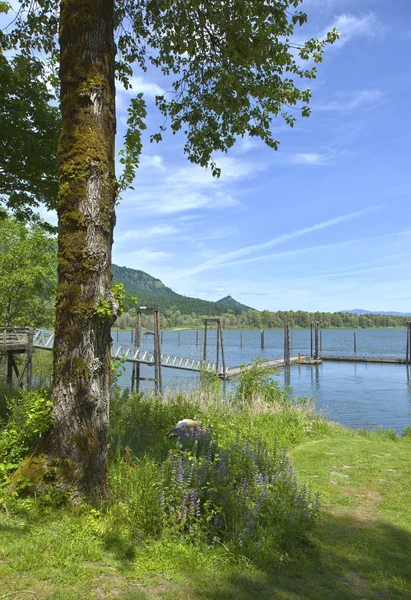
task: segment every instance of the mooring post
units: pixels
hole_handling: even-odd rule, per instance
[[[243,342],[242,331],[240,331],[240,348],[244,347],[243,346]]]
[[[357,351],[356,336],[356,332],[354,332],[354,353],[358,352]]]
[[[317,320],[315,323],[315,341],[314,358],[316,361],[319,357],[319,323]]]
[[[290,334],[289,325],[290,324],[286,323],[284,329],[284,365],[286,366],[290,366]]]
[[[406,339],[406,364],[410,364],[411,362],[411,322],[407,322]]]
[[[160,338],[160,320],[159,309],[154,309],[154,348],[155,370],[155,388],[156,394],[163,395],[162,378],[161,351]]]
[[[221,324],[221,320],[217,322],[216,341],[216,372],[218,375],[219,363],[219,352],[220,338]]]
[[[313,357],[313,322],[311,322],[310,325],[310,356]]]
[[[205,320],[204,327],[203,347],[203,361],[205,362],[207,358],[207,327],[208,325],[207,320]]]
[[[411,322],[408,322],[408,344],[408,363],[411,363]]]
[[[225,363],[224,344],[224,338],[222,324],[220,327],[221,351],[223,373],[225,379],[226,368]]]
[[[261,330],[261,335],[260,333],[261,341],[260,339],[261,343],[261,349],[264,349],[264,330]]]
[[[134,389],[139,394],[140,388],[140,362],[133,362],[132,375],[131,390],[133,393]],[[141,348],[141,315],[142,313],[140,309],[136,309],[136,322],[134,340],[134,348]],[[132,333],[132,341],[133,339],[133,331]]]

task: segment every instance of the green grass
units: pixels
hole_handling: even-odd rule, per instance
[[[344,600],[411,599],[411,467],[410,463],[411,439],[388,432],[358,432],[329,423],[317,415],[291,406],[268,407],[256,402],[249,406],[234,408],[205,396],[200,404],[181,397],[160,405],[150,401],[121,403],[114,407],[113,422],[126,437],[118,441],[119,447],[125,441],[135,448],[145,486],[130,481],[128,492],[136,497],[135,520],[143,520],[156,491],[147,488],[164,450],[164,433],[181,415],[197,417],[212,423],[222,445],[229,446],[235,434],[247,431],[251,436],[259,435],[268,443],[275,441],[289,447],[293,464],[301,480],[321,495],[321,515],[305,545],[292,554],[277,553],[258,567],[241,555],[234,558],[221,543],[214,547],[194,535],[190,543],[176,533],[140,535],[128,529],[127,505],[117,501],[105,512],[86,507],[54,509],[41,499],[15,499],[0,491],[0,598],[88,599],[163,600],[316,600],[329,599]],[[129,422],[134,413],[134,427],[124,433],[124,422]],[[113,462],[112,481],[121,475]]]

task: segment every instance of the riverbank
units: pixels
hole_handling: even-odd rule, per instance
[[[409,511],[411,483],[409,460],[411,441],[409,429],[400,437],[392,431],[358,432],[326,421],[302,401],[285,402],[280,389],[259,382],[259,393],[251,396],[252,388],[243,388],[243,398],[229,404],[220,400],[218,382],[211,380],[190,395],[173,397],[169,394],[163,402],[116,397],[112,407],[110,441],[112,445],[110,473],[111,501],[98,509],[84,505],[75,509],[57,507],[48,499],[15,498],[4,487],[0,493],[0,578],[3,596],[18,599],[28,597],[73,600],[83,599],[192,600],[304,599],[373,600],[388,597],[404,600],[411,597],[411,516]],[[232,447],[238,437],[261,441],[269,450],[276,442],[278,451],[287,446],[298,480],[320,495],[321,509],[314,525],[300,541],[294,539],[287,550],[274,545],[264,561],[258,553],[250,555],[244,540],[244,551],[235,553],[229,544],[203,539],[198,529],[175,532],[169,529],[151,533],[145,519],[152,511],[156,491],[153,476],[166,460],[168,444],[165,433],[181,417],[193,417],[213,425],[213,436],[222,448]]]

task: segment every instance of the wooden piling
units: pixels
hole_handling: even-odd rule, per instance
[[[290,357],[291,356],[290,349],[290,330],[289,325],[287,322],[284,327],[284,365],[286,366],[290,366],[291,362]]]
[[[198,346],[199,340],[199,333],[197,329],[196,331],[196,346]]]
[[[154,382],[156,395],[163,393],[162,380],[161,349],[161,343],[160,312],[158,308],[144,307],[138,307],[136,310],[137,315],[134,339],[134,348],[141,348],[141,320],[142,312],[149,312],[153,313],[154,328],[152,333],[153,337],[154,347],[153,351],[154,357],[154,378],[142,378],[140,372],[140,362],[137,361],[133,363],[131,387],[132,391],[136,390],[137,394],[140,390],[140,381],[150,381]]]
[[[261,350],[262,349],[264,349],[264,330],[261,330],[260,339]]]
[[[355,355],[357,351],[356,336],[356,332],[354,332],[354,351]]]
[[[406,362],[407,364],[411,364],[411,322],[407,322],[406,341]]]
[[[138,393],[140,392],[140,363],[136,362],[133,365],[132,373],[131,390],[132,392],[135,391]],[[136,322],[134,340],[134,348],[141,347],[141,310],[137,309],[136,312]],[[133,334],[132,336],[131,336],[133,341]]]
[[[11,352],[7,352],[7,377],[6,382],[8,387],[12,388],[13,372],[13,353]],[[408,342],[408,337],[407,339],[407,344]]]
[[[317,320],[315,323],[315,337],[314,341],[315,345],[314,352],[314,358],[316,361],[319,357],[319,323]]]
[[[313,357],[313,324],[311,321],[310,326],[310,356]]]
[[[219,351],[220,341],[220,337],[219,332],[220,334],[220,328],[218,327],[216,334],[216,371],[218,374],[219,366]]]
[[[208,321],[206,318],[204,325],[203,347],[203,361],[205,362],[207,359],[207,335]]]
[[[219,364],[220,346],[221,348],[221,354],[222,364],[224,375],[226,369],[225,365],[224,344],[224,338],[223,334],[222,321],[221,317],[216,318],[205,318],[204,323],[204,336],[203,357],[203,361],[206,362],[207,358],[207,328],[209,322],[213,323],[213,322],[217,323],[216,342],[216,372],[218,375],[219,369]]]
[[[221,350],[222,364],[223,370],[224,375],[226,371],[225,359],[224,348],[224,338],[222,325],[220,323],[220,330]]]

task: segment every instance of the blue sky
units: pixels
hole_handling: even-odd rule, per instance
[[[328,50],[315,81],[309,83],[313,93],[311,118],[299,120],[293,130],[278,120],[273,126],[281,146],[277,153],[254,140],[241,140],[227,156],[216,157],[223,174],[219,180],[213,179],[210,172],[189,164],[182,151],[183,140],[169,135],[161,145],[145,143],[134,191],[129,191],[118,208],[113,257],[115,263],[149,272],[179,293],[215,301],[228,294],[257,309],[281,310],[292,309],[334,311],[353,308],[411,311],[411,202],[410,136],[409,99],[411,91],[411,4],[410,0],[305,0],[303,6],[309,15],[308,26],[301,29],[308,37],[320,35],[335,26],[340,30],[341,40]],[[166,87],[158,72],[135,73],[134,90],[145,92],[149,110],[148,132],[154,131],[158,120],[152,97]],[[119,131],[121,135],[128,95],[118,89]]]
[[[147,137],[158,129],[159,118],[153,96],[168,88],[160,73],[151,70],[147,73],[135,72],[132,92],[144,92],[148,107],[147,131],[140,167],[132,190],[128,190],[118,208],[112,260],[117,264],[146,271],[179,293],[214,301],[228,294],[255,309],[335,311],[354,308],[411,311],[411,214],[410,121],[411,69],[411,0],[304,0],[302,7],[308,14],[308,25],[300,29],[304,37],[320,36],[337,26],[342,38],[332,47],[328,48],[316,80],[306,84],[312,88],[312,116],[308,119],[299,119],[293,130],[279,120],[272,127],[281,144],[277,153],[252,139],[240,140],[228,155],[214,157],[223,171],[220,180],[213,179],[211,172],[189,164],[183,154],[183,137],[166,135],[162,144],[150,144]],[[119,87],[117,93],[118,125],[118,150],[123,136],[127,103],[132,94]]]

